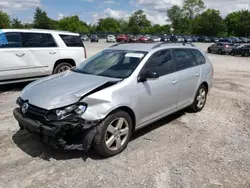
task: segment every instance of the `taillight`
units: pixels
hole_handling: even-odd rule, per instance
[[[230,46],[227,45],[224,47],[228,48]]]

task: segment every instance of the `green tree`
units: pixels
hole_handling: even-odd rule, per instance
[[[99,19],[97,26],[97,30],[100,31],[118,32],[121,32],[120,25],[119,21],[113,18],[108,17],[110,18]]]
[[[193,30],[194,34],[201,35],[209,36],[213,36],[224,35],[225,32],[227,31],[226,28],[224,21],[220,15],[220,11],[212,9],[208,9],[200,15],[199,15],[194,19],[193,24]]]
[[[10,18],[8,14],[0,10],[0,29],[7,28],[11,27],[10,26]]]
[[[167,15],[169,19],[168,21],[171,21],[172,25],[173,30],[174,28],[174,33],[179,34],[191,34],[192,28],[192,20],[185,16],[184,11],[185,10],[176,5],[175,5],[168,9],[167,11]]]
[[[19,19],[18,21],[18,18],[13,18],[11,21],[11,27],[14,28],[24,28],[23,24],[22,23]]]
[[[186,15],[189,19],[194,19],[195,16],[207,7],[205,5],[203,1],[204,0],[185,0],[183,5],[183,9]]]
[[[73,32],[88,33],[89,31],[89,29],[86,23],[80,20],[78,16],[74,15],[76,16],[71,16],[62,18],[58,23],[58,27],[62,30],[70,31]]]
[[[34,14],[34,20],[33,25],[35,28],[44,29],[54,29],[53,26],[52,20],[47,16],[47,13],[38,7],[37,8]]]
[[[229,33],[230,35],[243,36],[247,37],[250,36],[250,11],[246,10],[244,10],[240,11],[231,13],[225,18],[225,22]]]
[[[147,29],[147,28],[151,26],[151,24],[149,20],[147,18],[145,14],[142,10],[139,10],[137,11],[130,16],[128,26],[132,29],[129,31],[135,33],[133,34],[138,34],[142,32],[142,31]]]

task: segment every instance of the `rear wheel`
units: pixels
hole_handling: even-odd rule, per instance
[[[209,47],[208,49],[208,53],[211,53],[211,49]]]
[[[59,73],[64,72],[72,68],[72,65],[69,63],[64,62],[59,64],[54,68],[53,74],[55,74]]]
[[[191,108],[193,112],[197,112],[201,111],[204,107],[206,103],[207,95],[207,88],[203,85],[201,85],[198,90],[195,97],[193,104],[192,103]]]
[[[220,55],[222,55],[222,50],[220,48],[218,51],[219,56]]]
[[[115,111],[117,112],[111,114],[105,119],[101,123],[97,128],[97,132],[95,137],[93,141],[93,147],[96,152],[103,156],[108,157],[116,155],[123,151],[127,146],[132,134],[132,121],[130,116],[126,112],[122,111]]]
[[[246,51],[244,55],[246,57],[248,57],[249,55]]]

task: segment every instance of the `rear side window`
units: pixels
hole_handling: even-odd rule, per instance
[[[205,58],[199,50],[194,49],[190,49],[191,52],[195,59],[197,63],[197,64],[202,65],[200,64],[205,64],[206,63],[206,59]]]
[[[197,66],[197,64],[193,56],[189,51],[188,49],[174,49],[173,53],[174,53],[175,58],[176,62],[176,66],[178,71],[190,68],[196,66]]]
[[[23,48],[24,47],[34,48],[41,47],[55,47],[57,46],[52,36],[53,35],[41,33],[22,33]]]
[[[66,35],[60,35],[61,39],[63,40],[67,47],[83,47],[83,43],[80,37],[81,36]]]
[[[0,48],[15,48],[22,47],[21,34],[17,32],[9,32],[7,33],[0,33]]]

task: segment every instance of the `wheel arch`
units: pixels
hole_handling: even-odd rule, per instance
[[[132,123],[132,127],[133,127],[132,131],[136,130],[135,129],[136,123],[136,117],[134,111],[130,108],[126,106],[121,106],[111,111],[106,117],[115,112],[120,110],[123,111],[127,112],[130,117],[131,117]]]
[[[56,61],[54,65],[53,70],[54,71],[57,66],[62,63],[68,63],[72,65],[73,67],[77,65],[76,64],[74,60],[69,58],[64,58],[66,59],[61,59]]]
[[[203,85],[206,87],[206,91],[208,92],[209,91],[209,87],[207,82],[202,82],[200,85],[200,86]]]

